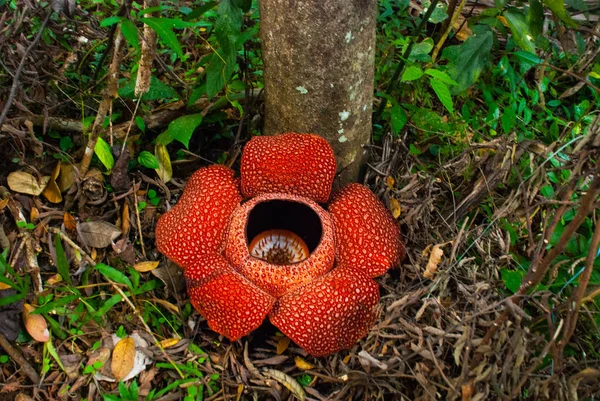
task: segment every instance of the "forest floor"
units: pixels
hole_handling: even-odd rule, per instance
[[[245,118],[233,104],[199,98],[194,107],[205,117],[202,135],[193,135],[188,148],[172,151],[172,175],[166,184],[154,169],[144,167],[139,157],[154,146],[138,131],[132,130],[127,147],[121,148],[129,116],[107,124],[105,142],[116,161],[108,171],[100,153],[91,160],[91,167],[83,177],[77,167],[85,155],[88,116],[81,121],[73,99],[64,92],[71,82],[63,79],[70,67],[85,69],[84,61],[65,61],[86,43],[70,42],[72,53],[53,41],[67,24],[52,19],[46,28],[52,34],[26,52],[37,33],[3,25],[5,20],[24,25],[34,15],[39,28],[44,14],[37,5],[20,14],[0,7],[1,69],[15,73],[26,60],[14,97],[9,96],[9,85],[0,91],[0,111],[11,101],[10,113],[0,124],[0,372],[0,400],[22,400],[248,400],[255,399],[374,400],[594,399],[600,396],[599,310],[600,276],[596,251],[600,235],[598,210],[600,138],[600,120],[596,109],[576,141],[562,133],[553,141],[517,138],[515,133],[481,139],[461,138],[461,150],[444,160],[419,156],[436,140],[414,141],[414,125],[396,136],[386,132],[365,148],[370,152],[364,182],[382,200],[401,225],[408,254],[400,267],[377,279],[382,291],[375,324],[354,347],[327,357],[312,358],[268,323],[235,343],[213,332],[189,303],[181,270],[158,252],[153,239],[157,218],[175,203],[192,171],[217,161],[239,169],[239,150],[252,134],[251,124],[260,124],[261,92],[242,104]],[[148,105],[142,125],[156,133],[186,111],[182,104]],[[93,83],[78,107],[97,110],[101,91]],[[82,24],[87,38],[102,40],[103,31],[94,24]],[[124,116],[138,106],[127,98],[118,102]],[[587,279],[582,293],[575,284]],[[9,49],[8,38],[18,44]],[[114,376],[127,378],[117,384]],[[223,136],[226,126],[233,134]]]

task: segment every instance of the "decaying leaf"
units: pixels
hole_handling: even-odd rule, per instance
[[[281,355],[288,347],[290,343],[290,339],[286,336],[280,336],[278,342],[276,351],[277,355]]]
[[[47,325],[47,323],[43,316],[38,314],[30,314],[36,308],[29,304],[24,304],[23,314],[23,318],[27,332],[38,342],[46,342],[50,339],[50,334]]]
[[[50,176],[43,176],[40,182],[32,175],[26,172],[22,171],[16,171],[9,174],[7,178],[7,182],[10,189],[15,192],[20,193],[36,196],[39,196],[44,190],[50,180]]]
[[[159,168],[155,170],[162,181],[166,183],[171,180],[172,176],[172,169],[170,157],[167,149],[165,145],[161,144],[157,144],[155,147],[155,156],[159,164]]]
[[[304,390],[300,384],[292,377],[280,371],[272,369],[267,369],[262,372],[265,376],[272,378],[284,386],[297,398],[301,401],[304,401],[306,397]]]
[[[73,215],[72,216],[69,212],[65,212],[63,218],[63,222],[66,230],[72,232],[76,230],[76,221]]]
[[[309,370],[314,368],[314,365],[313,365],[309,363],[301,357],[297,356],[296,358],[295,356],[295,364],[297,368],[304,370]]]
[[[116,380],[119,381],[125,378],[130,373],[134,366],[135,358],[135,343],[133,338],[128,337],[119,341],[115,346],[112,354],[111,371]]]
[[[60,173],[57,182],[59,188],[62,193],[69,189],[72,185],[74,181],[74,168],[72,164],[65,163],[61,163],[60,168]]]
[[[60,203],[62,200],[62,195],[60,190],[55,180],[54,179],[50,179],[46,187],[43,192],[44,198],[45,196],[47,200],[52,203]]]
[[[161,341],[160,343],[163,348],[167,348],[172,347],[178,344],[180,340],[181,339],[175,338],[169,338],[171,339],[166,339]]]
[[[431,250],[430,256],[423,276],[428,279],[432,279],[436,272],[438,268],[438,266],[441,261],[442,257],[444,253],[440,246],[442,245],[435,245]]]
[[[117,238],[121,235],[121,230],[113,224],[102,221],[93,221],[89,222],[78,223],[78,231],[83,241],[88,247],[99,248],[104,248],[108,246]]]
[[[399,201],[395,198],[392,197],[390,200],[390,210],[392,215],[394,219],[397,219],[401,214],[401,207]]]
[[[136,271],[141,272],[148,272],[154,269],[158,266],[160,262],[158,261],[143,261],[145,262],[140,262],[135,264],[133,267]]]
[[[386,183],[389,188],[393,188],[395,181],[395,179],[391,176],[387,176],[386,179]]]
[[[165,300],[160,299],[156,298],[152,298],[152,302],[159,304],[174,312],[175,313],[180,313],[180,312],[179,308],[175,305]]]
[[[128,203],[125,203],[122,210],[121,223],[121,232],[125,238],[128,234],[131,226],[130,220],[130,216]]]

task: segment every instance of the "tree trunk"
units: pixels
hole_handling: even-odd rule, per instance
[[[359,177],[366,153],[362,146],[369,142],[372,128],[371,124],[374,83],[375,36],[377,5],[377,0],[260,0],[261,28],[260,36],[264,66],[265,96],[265,134],[269,135],[282,132],[317,133],[327,139],[334,149],[338,161],[339,184],[356,181]]]

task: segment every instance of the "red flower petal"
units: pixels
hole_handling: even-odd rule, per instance
[[[243,204],[234,211],[228,231],[226,241],[225,255],[231,264],[243,275],[263,290],[275,297],[279,297],[294,288],[324,274],[333,267],[335,255],[333,233],[333,225],[330,215],[321,207],[309,199],[299,196],[275,193],[260,195]],[[251,238],[247,238],[247,232],[249,215],[256,205],[273,200],[283,200],[302,204],[310,208],[319,218],[322,231],[320,241],[308,258],[302,261],[287,265],[277,265],[251,256],[248,248]]]
[[[322,203],[328,200],[336,170],[336,160],[332,149],[328,142],[320,136],[308,134],[287,133],[273,136],[260,136],[254,137],[246,144],[241,160],[242,192],[245,197],[253,197],[260,194],[277,192],[300,195]]]
[[[271,322],[297,344],[309,353],[316,356],[324,356],[350,347],[366,334],[374,319],[373,308],[379,301],[379,291],[377,283],[362,272],[344,267],[338,267],[327,274],[301,287],[279,299],[270,315]]]
[[[371,277],[376,277],[385,273],[389,268],[399,265],[405,254],[405,248],[401,241],[400,228],[385,207],[369,189],[359,184],[350,184],[335,195],[328,208],[334,222],[336,245],[336,256],[339,263],[362,270]]]
[[[218,165],[199,169],[191,176],[179,201],[175,207],[160,218],[156,226],[156,244],[159,251],[184,268],[194,263],[199,256],[222,251],[224,246],[224,232],[233,211],[239,204],[241,200],[237,180],[233,177],[234,173],[231,169]]]
[[[187,281],[188,293],[192,304],[206,319],[211,329],[234,341],[249,333],[259,327],[273,306],[275,299],[264,292],[234,270],[222,256],[216,254],[200,257],[194,265],[190,265],[184,272]],[[213,270],[210,277],[205,276],[205,272]]]

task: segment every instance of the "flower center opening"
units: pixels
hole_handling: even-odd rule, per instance
[[[311,207],[299,202],[283,200],[271,200],[257,204],[249,213],[246,229],[246,235],[249,252],[253,257],[264,260],[277,265],[284,265],[301,262],[310,256],[320,242],[323,230],[319,216]]]
[[[268,230],[256,236],[249,245],[250,254],[255,257],[278,265],[284,265],[299,262],[305,259],[309,256],[309,252],[308,247],[304,241],[298,236],[290,231],[277,229]]]

